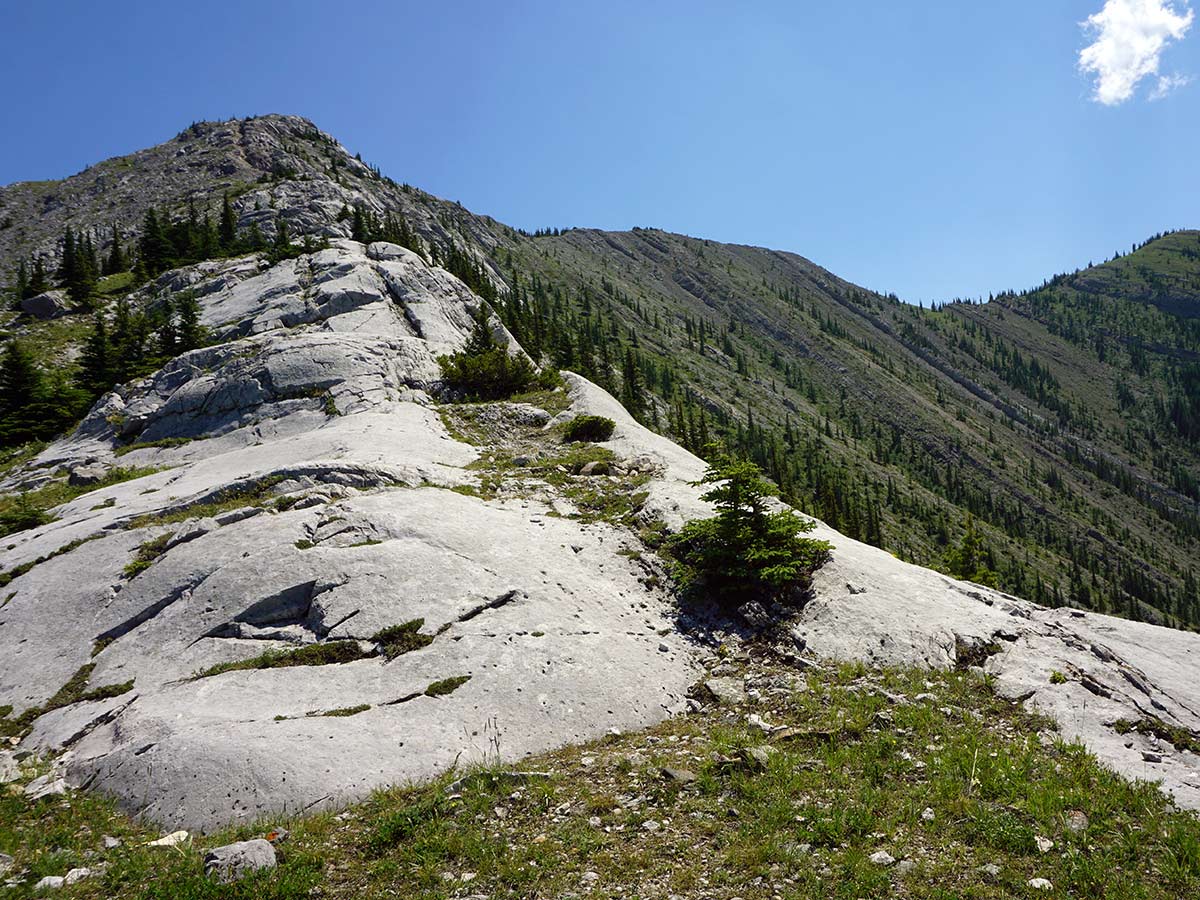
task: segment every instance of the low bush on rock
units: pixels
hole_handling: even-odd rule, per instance
[[[578,415],[566,423],[564,434],[564,442],[604,442],[611,438],[616,424],[613,420],[605,417],[593,415]]]
[[[751,600],[796,603],[810,587],[812,573],[826,561],[831,548],[829,542],[800,537],[815,526],[789,510],[768,513],[766,500],[779,492],[752,462],[725,457],[710,465],[701,483],[715,485],[701,496],[719,509],[716,517],[688,522],[669,543],[667,549],[676,562],[674,573],[684,595],[706,595],[726,606],[738,606]]]

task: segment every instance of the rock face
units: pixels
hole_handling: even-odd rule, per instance
[[[65,292],[60,290],[53,290],[20,300],[20,307],[22,312],[35,318],[42,319],[52,319],[67,313],[69,306]]]
[[[75,433],[40,454],[33,469],[139,466],[161,471],[93,491],[59,508],[55,522],[8,537],[0,563],[13,577],[0,608],[0,703],[20,712],[44,703],[82,671],[88,689],[110,695],[61,707],[37,717],[24,749],[63,751],[62,777],[114,794],[132,811],[168,826],[194,829],[342,804],[385,784],[421,779],[473,761],[505,759],[645,725],[683,709],[704,648],[680,629],[672,599],[633,552],[633,532],[617,523],[584,520],[548,484],[539,493],[484,492],[474,464],[487,452],[451,436],[434,401],[438,356],[463,345],[480,301],[457,279],[397,246],[336,240],[331,249],[269,267],[254,259],[208,263],[163,276],[151,291],[194,290],[216,344],[182,355],[150,377],[104,397]],[[1153,718],[1195,734],[1200,637],[1120,620],[1045,609],[908,564],[819,526],[836,547],[795,632],[811,653],[847,659],[944,667],[983,663],[1004,692],[1048,713],[1122,772],[1161,779],[1184,805],[1200,807],[1200,759],[1157,738],[1115,731],[1113,723]],[[619,469],[647,475],[640,515],[673,526],[710,512],[694,484],[705,468],[699,459],[634,422],[611,396],[582,378],[567,374],[568,411],[612,417]],[[216,666],[305,648],[328,664],[236,669],[196,677]],[[501,412],[526,429],[550,428],[544,410],[513,405]],[[385,651],[381,631],[407,634],[402,652]],[[1162,754],[1162,764],[1143,763],[1143,750]]]

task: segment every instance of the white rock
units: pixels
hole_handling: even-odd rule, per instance
[[[204,859],[205,873],[216,880],[225,883],[233,882],[256,870],[276,867],[276,851],[269,841],[262,839],[255,839],[221,846],[208,851]]]
[[[46,892],[61,889],[64,885],[66,879],[62,876],[45,876],[36,883],[34,887],[34,892]]]
[[[24,794],[29,800],[34,801],[47,797],[65,795],[68,790],[68,785],[62,777],[54,773],[47,773],[32,780],[24,787]]]
[[[883,867],[887,867],[893,865],[896,861],[894,857],[885,850],[878,850],[870,855],[869,859],[874,864]]]
[[[1047,879],[1040,877],[1036,877],[1029,880],[1027,883],[1029,887],[1035,890],[1048,891],[1053,890],[1053,884]]]
[[[173,847],[185,843],[190,842],[190,837],[189,832],[182,830],[178,830],[157,839],[146,842],[143,846],[152,846]]]
[[[1038,850],[1042,853],[1047,853],[1054,848],[1054,842],[1046,837],[1038,835],[1039,836],[1035,836],[1035,842]]]
[[[93,870],[87,867],[77,867],[68,871],[64,879],[64,885],[72,885],[93,876]]]

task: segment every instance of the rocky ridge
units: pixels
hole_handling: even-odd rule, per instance
[[[709,511],[698,496],[702,461],[634,421],[609,394],[576,375],[534,404],[493,406],[491,437],[523,433],[549,463],[518,478],[495,469],[499,448],[457,440],[445,424],[455,416],[437,403],[437,355],[462,346],[480,300],[454,277],[400,247],[336,239],[330,249],[270,266],[254,258],[203,264],[163,276],[153,291],[195,290],[215,342],[104,398],[77,430],[6,481],[5,491],[42,483],[59,471],[136,466],[158,471],[87,493],[57,510],[56,521],[10,537],[0,553],[0,567],[14,574],[0,607],[0,705],[11,704],[13,716],[47,703],[78,678],[93,694],[38,715],[20,749],[59,753],[56,774],[68,783],[114,793],[127,808],[153,821],[189,828],[338,805],[386,784],[417,780],[476,760],[506,759],[651,723],[678,711],[716,644],[739,640],[739,630],[679,615],[656,560],[638,542],[637,524],[674,526]],[[833,560],[817,575],[814,598],[775,644],[799,666],[815,656],[934,667],[983,666],[1003,694],[1049,714],[1118,771],[1159,779],[1184,807],[1200,808],[1200,757],[1183,745],[1200,733],[1195,692],[1200,637],[1103,616],[1045,608],[910,565],[819,525],[816,535],[834,542]],[[616,420],[614,473],[584,476],[555,463],[554,420],[585,411]],[[327,664],[237,669],[229,664],[307,648]],[[625,490],[629,516],[585,515],[581,504],[592,492]],[[388,628],[416,636],[394,657],[382,649]]]

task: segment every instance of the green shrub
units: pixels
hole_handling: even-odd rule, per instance
[[[470,680],[471,676],[467,675],[462,675],[440,680],[429,685],[424,692],[426,696],[435,697],[449,695]]]
[[[489,324],[486,311],[481,307],[475,318],[475,326],[464,350],[438,359],[444,384],[468,399],[486,401],[504,399],[528,389],[538,381],[538,373],[525,356],[513,356],[495,340]]]
[[[371,637],[371,640],[379,645],[382,655],[389,660],[429,645],[433,641],[433,637],[422,633],[418,630],[426,623],[422,617],[402,624],[389,627],[381,630]]]
[[[51,521],[52,517],[34,503],[27,494],[21,493],[11,505],[0,511],[0,536],[5,536],[44,525]]]
[[[579,415],[570,420],[565,426],[564,437],[564,442],[578,442],[582,441],[599,442],[608,441],[612,436],[616,423],[611,419],[605,417],[592,415]]]
[[[168,544],[175,532],[169,532],[142,543],[139,547],[134,559],[124,567],[124,573],[127,578],[131,579],[147,569],[165,552]]]
[[[789,510],[768,513],[765,500],[777,494],[777,489],[763,478],[761,471],[752,462],[725,457],[710,465],[701,483],[715,485],[702,496],[718,508],[716,517],[688,522],[668,544],[668,551],[675,560],[675,576],[684,595],[707,595],[725,605],[738,605],[752,599],[796,603],[811,586],[811,574],[829,558],[829,542],[800,537],[815,526]]]

